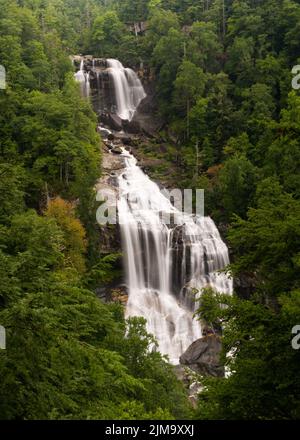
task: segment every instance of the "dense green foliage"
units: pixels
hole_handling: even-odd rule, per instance
[[[0,0],[0,62],[7,68],[7,88],[0,91],[0,271],[0,323],[7,331],[7,349],[0,352],[0,419],[131,419],[152,418],[163,419],[189,417],[191,411],[182,384],[177,381],[172,368],[160,354],[152,350],[156,343],[145,329],[145,321],[138,319],[124,320],[122,307],[117,304],[104,305],[90,289],[113,279],[115,255],[101,256],[101,250],[97,249],[97,234],[101,233],[96,227],[94,184],[100,175],[101,141],[96,131],[96,117],[88,101],[81,98],[79,88],[73,77],[73,67],[67,56],[84,42],[87,30],[80,19],[85,10],[87,23],[99,2],[91,2],[91,11],[86,1],[16,1]]]
[[[235,297],[230,297],[210,291],[203,293],[201,300],[202,304],[198,312],[200,316],[218,328],[222,325],[224,330],[223,339],[223,360],[231,374],[228,379],[208,380],[206,392],[201,395],[198,412],[199,418],[246,419],[299,419],[300,413],[299,393],[300,389],[298,370],[300,358],[300,352],[292,347],[292,328],[298,324],[300,315],[299,253],[300,235],[300,203],[289,194],[283,192],[279,184],[267,178],[258,188],[256,195],[256,208],[250,208],[246,220],[237,217],[229,233],[229,238],[236,252],[234,263],[230,266],[233,275],[250,274],[255,285],[255,291],[248,300]]]
[[[115,255],[99,260],[95,244],[94,205],[93,185],[99,174],[101,154],[95,116],[89,104],[81,98],[72,76],[72,66],[68,58],[71,53],[91,53],[96,56],[117,58],[133,67],[147,67],[156,88],[157,112],[165,126],[157,139],[163,139],[165,150],[161,153],[159,140],[150,144],[150,154],[164,159],[161,174],[176,174],[176,184],[186,188],[206,188],[206,212],[224,227],[235,258],[229,270],[237,279],[251,279],[252,291],[245,300],[236,294],[231,298],[209,291],[203,292],[199,315],[218,329],[223,324],[224,361],[231,373],[229,378],[205,379],[206,390],[201,394],[196,416],[203,419],[296,419],[300,417],[299,351],[291,349],[292,327],[300,323],[299,267],[300,263],[300,94],[291,88],[291,68],[300,62],[300,1],[294,0],[30,0],[16,1],[0,0],[0,61],[7,69],[7,89],[0,91],[0,323],[7,328],[9,345],[6,352],[0,352],[0,417],[6,418],[166,418],[191,416],[183,390],[161,355],[148,349],[154,342],[140,319],[124,322],[122,309],[115,305],[102,305],[89,288],[110,278]],[[134,32],[134,23],[146,22],[145,32]]]
[[[299,41],[300,5],[297,0],[217,0],[199,1],[165,0],[149,1],[143,15],[138,12],[143,2],[131,0],[123,3],[115,1],[115,18],[124,24],[146,19],[146,31],[136,36],[135,52],[131,56],[130,62],[142,61],[148,65],[155,79],[159,115],[165,121],[164,130],[161,134],[164,144],[152,143],[152,150],[147,144],[144,149],[148,156],[159,156],[167,164],[154,176],[159,177],[174,167],[174,181],[186,188],[206,188],[206,212],[224,226],[235,258],[229,270],[237,280],[247,279],[253,293],[247,292],[247,300],[235,296],[231,299],[210,293],[204,294],[199,313],[202,318],[211,322],[213,313],[216,327],[220,329],[220,321],[224,323],[224,353],[234,349],[234,356],[224,360],[231,372],[230,378],[207,381],[206,391],[201,395],[198,412],[199,418],[250,419],[271,418],[300,418],[298,367],[300,354],[291,347],[291,330],[300,320],[299,297],[299,217],[299,159],[300,95],[291,87],[292,67],[300,61]],[[128,61],[124,53],[120,60]],[[229,306],[224,309],[221,305],[225,303]]]
[[[298,322],[300,310],[300,293],[298,289],[288,294],[279,295],[279,306],[275,311],[271,305],[267,306],[258,300],[248,300],[207,292],[203,294],[201,312],[202,318],[209,319],[217,325],[223,324],[224,332],[223,336],[224,362],[227,366],[229,377],[225,379],[204,378],[203,382],[206,388],[199,398],[198,417],[202,419],[249,420],[266,419],[270,420],[287,419],[299,419],[300,410],[299,401],[300,382],[298,373],[299,363],[299,352],[291,347],[291,324]],[[225,352],[230,353],[226,359]]]

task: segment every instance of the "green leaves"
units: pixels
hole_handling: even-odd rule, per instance
[[[196,102],[197,98],[201,98],[203,94],[205,87],[206,81],[206,77],[202,69],[198,67],[189,61],[185,60],[179,66],[176,79],[174,83],[174,106],[177,108],[182,110],[182,108],[186,110],[188,101],[188,111],[192,105]]]
[[[257,208],[251,208],[248,213],[248,220],[237,219],[234,224],[229,236],[232,244],[238,257],[232,267],[235,273],[246,271],[254,273],[263,284],[263,290],[273,295],[285,289],[295,288],[298,284],[297,267],[293,262],[299,250],[300,216],[300,206],[298,200],[294,200],[292,196],[283,192],[272,181],[268,180],[262,182],[258,190]],[[275,186],[274,191],[271,185]]]
[[[117,8],[119,9],[122,20],[126,23],[127,22],[138,22],[145,21],[147,17],[148,11],[148,0],[125,0],[118,4],[117,3]]]
[[[103,57],[108,57],[112,58],[118,56],[117,46],[122,39],[124,34],[127,30],[124,24],[120,20],[116,12],[114,11],[109,11],[99,16],[95,20],[93,25],[92,34],[92,43],[94,54]]]
[[[116,277],[121,275],[120,271],[115,268],[115,263],[120,259],[121,255],[119,252],[114,254],[109,254],[100,258],[100,260],[97,264],[93,266],[87,275],[86,281],[90,287],[96,287],[100,284],[106,284],[112,282]]]
[[[25,207],[24,204],[24,197],[25,175],[24,170],[19,166],[14,166],[10,164],[6,163],[0,163],[0,222],[5,224],[9,221],[10,217],[19,213],[22,212]]]
[[[200,394],[198,413],[199,418],[239,420],[278,419],[297,419],[299,415],[299,390],[300,384],[297,373],[299,353],[291,347],[291,330],[299,316],[299,291],[280,296],[280,302],[284,307],[275,310],[260,303],[218,294],[211,291],[206,291],[201,299],[201,305],[199,311],[201,317],[208,319],[222,318],[223,330],[223,361],[231,375],[225,379],[202,379],[206,389]]]
[[[126,411],[142,418],[150,418],[157,414],[159,418],[172,417],[172,413],[183,415],[187,413],[185,395],[171,370],[158,353],[152,354],[148,351],[153,339],[145,330],[143,321],[134,326],[130,323],[128,335],[125,337],[123,324],[117,324],[107,306],[101,303],[92,292],[55,283],[50,286],[48,292],[31,293],[0,313],[0,320],[7,330],[8,347],[6,353],[0,356],[0,375],[1,390],[0,410],[1,418],[54,419],[106,419],[121,418]]]
[[[219,178],[220,180],[220,188],[222,195],[222,199],[226,212],[243,216],[245,216],[248,207],[251,203],[254,197],[257,174],[258,174],[256,169],[250,161],[243,155],[236,153],[233,157],[227,160],[220,172]]]

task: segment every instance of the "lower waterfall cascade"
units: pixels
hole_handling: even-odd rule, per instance
[[[178,211],[160,190],[158,186],[137,166],[137,160],[130,154],[124,150],[125,168],[118,179],[120,193],[118,203],[118,213],[129,293],[126,317],[141,316],[147,320],[147,330],[157,338],[160,352],[167,355],[171,363],[178,364],[180,355],[196,340],[202,336],[199,322],[193,318],[196,305],[191,293],[192,289],[200,290],[209,286],[220,292],[232,294],[232,280],[222,271],[229,263],[228,250],[211,218],[187,215]],[[171,227],[162,221],[161,212],[170,212],[176,215],[179,226]],[[176,234],[178,227],[183,229],[184,237],[179,256],[179,249]],[[178,267],[180,267],[180,275],[179,286],[175,289],[174,278],[178,284]]]

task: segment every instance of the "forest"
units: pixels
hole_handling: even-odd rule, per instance
[[[300,350],[292,346],[293,330],[300,322],[300,91],[293,87],[293,68],[300,64],[300,0],[0,0],[0,63],[6,70],[6,84],[0,91],[0,324],[6,331],[6,350],[0,349],[0,420],[7,420],[104,420],[296,420],[300,418]],[[225,271],[236,280],[232,296],[211,288],[204,288],[194,317],[222,331],[221,363],[229,373],[223,377],[201,376],[202,389],[193,405],[189,401],[184,383],[177,376],[168,358],[158,350],[156,338],[148,332],[145,318],[137,316],[126,317],[122,303],[100,301],[95,292],[99,286],[106,286],[119,276],[119,253],[104,253],[98,242],[102,232],[97,224],[95,182],[102,177],[104,143],[97,131],[97,116],[90,102],[81,96],[70,57],[77,54],[90,54],[101,59],[114,58],[138,72],[145,71],[154,85],[155,115],[162,123],[157,136],[137,146],[140,156],[160,161],[153,175],[158,180],[166,178],[179,188],[205,189],[205,212],[216,223],[229,250],[231,263]],[[143,31],[135,31],[135,23],[145,23]]]

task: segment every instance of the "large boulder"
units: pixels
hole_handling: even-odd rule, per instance
[[[124,157],[120,154],[111,154],[108,152],[104,150],[102,153],[102,166],[103,174],[101,178],[97,184],[97,189],[100,189],[102,187],[103,183],[107,183],[107,176],[110,176],[112,171],[117,171],[121,172],[124,168],[125,166],[125,162]],[[108,143],[106,149],[110,150],[113,148]]]
[[[110,126],[117,131],[122,130],[122,120],[118,115],[114,114],[110,114],[109,117],[109,126]]]
[[[207,335],[193,342],[184,353],[180,356],[180,364],[189,366],[192,370],[200,374],[208,376],[220,377],[224,377],[224,367],[220,363],[220,354],[222,346],[221,341],[219,336],[213,334],[211,335]]]
[[[122,125],[123,121],[122,120],[117,114],[103,112],[99,112],[101,113],[98,115],[99,120],[101,123],[106,125],[113,129],[113,130],[120,131],[122,130]]]
[[[127,120],[123,120],[122,122],[122,126],[123,130],[127,133],[135,134],[139,134],[142,131],[141,126],[139,120],[138,120],[134,117],[131,121]]]

